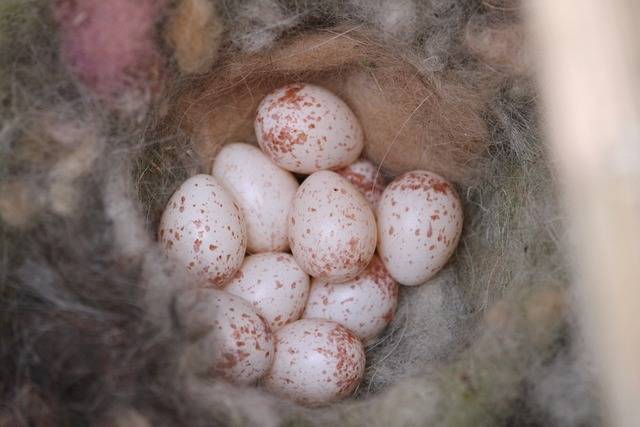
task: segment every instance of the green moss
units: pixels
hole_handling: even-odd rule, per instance
[[[34,0],[3,0],[0,4],[0,50],[3,54],[3,61],[0,62],[0,66],[6,66],[8,61],[6,61],[7,55],[15,47],[15,43],[19,41],[32,30],[37,23],[39,12],[38,1]]]
[[[559,287],[552,284],[532,286],[523,290],[514,290],[489,312],[482,327],[482,333],[472,347],[456,362],[446,368],[441,377],[441,384],[445,397],[440,426],[489,426],[498,425],[511,415],[526,383],[528,372],[538,364],[542,363],[556,351],[565,323],[563,307],[564,294]],[[538,315],[545,320],[530,318],[533,309],[538,310]]]
[[[7,114],[16,109],[14,95],[23,85],[36,86],[52,81],[59,77],[55,74],[48,68],[56,54],[54,46],[56,42],[55,31],[48,13],[48,0],[0,0],[0,121],[6,120]]]
[[[181,183],[190,176],[199,172],[198,165],[199,160],[188,146],[188,141],[175,135],[164,136],[157,135],[155,136],[147,136],[147,140],[155,142],[148,144],[140,153],[135,153],[135,160],[132,174],[137,194],[142,206],[146,209],[144,213],[147,221],[151,229],[156,230],[161,214],[169,198]]]
[[[377,68],[377,66],[375,62],[371,60],[365,58],[365,59],[360,60],[360,64],[364,69],[369,70],[373,70]]]

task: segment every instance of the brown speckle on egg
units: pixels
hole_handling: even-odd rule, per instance
[[[185,181],[171,197],[162,216],[158,235],[159,241],[168,256],[180,264],[204,284],[208,283],[217,286],[229,279],[240,267],[246,248],[246,231],[244,222],[232,198],[211,175],[197,175]],[[173,209],[179,202],[180,206],[179,210]],[[192,204],[187,203],[187,200],[197,202]],[[163,232],[170,229],[170,233]]]
[[[359,160],[341,169],[335,171],[345,178],[364,195],[367,200],[371,205],[374,210],[376,208],[385,186],[384,179],[380,173],[379,168],[369,161],[365,159],[359,159]]]
[[[255,254],[247,257],[237,274],[225,286],[225,290],[241,297],[253,304],[254,308],[262,315],[269,324],[274,332],[285,324],[296,320],[300,317],[307,299],[309,287],[309,277],[296,263],[291,254],[273,252],[271,253]]]
[[[264,380],[266,387],[271,391],[306,405],[319,405],[329,403],[346,397],[353,392],[363,378],[365,363],[365,357],[362,344],[349,330],[332,321],[321,319],[303,319],[285,326],[276,333],[276,353],[272,367]]]
[[[450,183],[438,175],[425,171],[411,171],[399,177],[387,186],[383,193],[378,206],[377,215],[379,234],[378,251],[391,276],[400,283],[406,285],[416,285],[424,283],[442,268],[453,253],[460,237],[462,226],[462,206],[457,194]],[[428,224],[423,234],[423,224]]]
[[[186,350],[189,356],[189,360],[196,372],[223,377],[230,381],[241,384],[248,384],[254,382],[265,374],[272,363],[274,344],[273,336],[267,324],[246,301],[234,297],[229,293],[215,289],[199,289],[186,292],[179,297],[176,304],[176,310],[185,330],[195,330],[194,341],[189,344]],[[208,332],[203,335],[203,330]]]
[[[255,130],[259,145],[280,167],[294,172],[311,173],[319,170],[343,167],[353,162],[363,149],[363,133],[354,114],[344,102],[327,90],[317,86],[301,83],[294,83],[279,89],[270,94],[260,103],[255,123]]]
[[[290,214],[289,239],[293,255],[300,267],[312,276],[334,282],[346,281],[352,279],[366,267],[374,253],[376,242],[376,228],[374,215],[363,195],[346,180],[334,172],[322,171],[309,176],[300,187],[294,199]]]
[[[341,324],[350,330],[366,343],[375,338],[385,328],[392,318],[397,306],[398,296],[398,285],[389,274],[379,258],[375,255],[366,270],[352,280],[343,283],[333,284],[317,279],[313,279],[303,318],[320,318],[332,320]]]

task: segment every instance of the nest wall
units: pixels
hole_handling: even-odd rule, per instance
[[[574,294],[568,283],[564,238],[566,232],[555,197],[556,180],[540,134],[533,71],[517,0],[296,1],[292,0],[69,1],[7,0],[0,8],[0,79],[0,304],[0,389],[4,403],[0,409],[0,425],[192,426],[229,425],[558,425],[599,425],[598,390],[592,379],[592,365],[574,317]],[[255,107],[267,92],[292,81],[314,82],[333,90],[351,106],[364,127],[366,142],[364,155],[379,165],[387,179],[417,167],[431,170],[453,180],[463,200],[466,215],[461,245],[447,267],[424,286],[402,289],[398,314],[384,335],[368,349],[367,373],[354,398],[327,407],[308,409],[278,399],[257,388],[240,387],[192,373],[183,353],[193,342],[173,312],[174,297],[185,286],[194,285],[167,262],[155,242],[155,230],[166,200],[186,177],[208,171],[219,148],[227,142],[252,142]]]

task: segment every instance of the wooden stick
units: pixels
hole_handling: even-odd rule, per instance
[[[640,99],[640,39],[635,32],[633,2],[622,0],[535,0],[528,3],[530,25],[541,66],[540,75],[544,112],[547,119],[551,148],[562,183],[563,195],[573,237],[574,280],[583,304],[581,308],[582,322],[599,368],[604,395],[604,404],[609,424],[624,427],[640,426],[640,109],[638,103]]]

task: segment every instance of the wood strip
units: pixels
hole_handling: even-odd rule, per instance
[[[621,0],[537,0],[528,3],[528,17],[541,68],[539,73],[551,149],[562,183],[563,196],[570,225],[574,263],[574,279],[582,305],[582,323],[600,369],[606,415],[608,424],[625,427],[640,426],[640,114],[639,103],[640,97],[640,39],[635,28],[638,16],[632,2]]]

